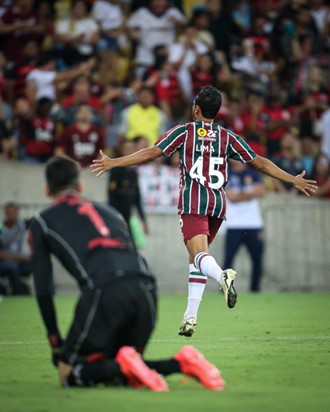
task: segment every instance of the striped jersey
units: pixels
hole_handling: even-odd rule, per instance
[[[226,211],[226,195],[224,189],[228,179],[228,157],[246,163],[252,161],[257,155],[241,137],[230,131],[212,122],[197,121],[176,126],[160,137],[156,144],[167,157],[178,150],[180,154],[180,192],[178,208],[179,214],[198,214],[224,218]]]

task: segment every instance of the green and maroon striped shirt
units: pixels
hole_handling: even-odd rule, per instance
[[[242,138],[230,131],[214,123],[199,121],[176,126],[160,137],[156,143],[167,158],[178,149],[180,156],[180,192],[178,208],[180,214],[195,214],[206,215],[224,218],[226,210],[226,197],[224,189],[228,179],[228,157],[246,163],[252,161],[257,155]]]

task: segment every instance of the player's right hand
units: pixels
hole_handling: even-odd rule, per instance
[[[90,166],[92,170],[93,173],[97,173],[96,176],[97,177],[101,176],[104,173],[108,170],[111,170],[112,166],[111,164],[112,160],[112,159],[105,155],[102,150],[99,151],[101,158],[99,159],[94,159],[93,162]]]
[[[313,195],[318,188],[319,187],[315,184],[318,183],[314,180],[310,180],[304,179],[305,173],[305,171],[304,171],[296,176],[295,175],[295,180],[294,184],[295,188],[302,192],[307,196]]]
[[[52,334],[54,335],[48,335],[48,341],[50,345],[51,349],[52,362],[55,367],[57,367],[60,360],[61,355],[61,351],[63,343],[61,336],[57,334]]]

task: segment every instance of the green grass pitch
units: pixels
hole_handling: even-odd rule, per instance
[[[158,324],[145,356],[151,359],[169,357],[185,344],[192,344],[202,351],[207,358],[219,367],[227,383],[225,390],[220,392],[206,390],[193,379],[175,375],[167,378],[170,388],[169,393],[154,393],[147,390],[99,387],[90,389],[60,389],[57,382],[57,375],[49,360],[49,349],[44,337],[44,331],[34,298],[4,298],[0,306],[0,412],[24,411],[45,412],[51,411],[70,412],[80,411],[143,412],[154,411],[159,412],[232,411],[236,412],[309,411],[330,411],[330,370],[329,366],[330,342],[330,293],[284,293],[240,294],[236,309],[230,310],[226,308],[222,296],[211,293],[205,295],[201,306],[197,332],[191,339],[179,337],[176,332],[185,307],[186,295],[162,295],[160,299]],[[59,322],[64,333],[71,320],[75,298],[63,296],[56,298]]]

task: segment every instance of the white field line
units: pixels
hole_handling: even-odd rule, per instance
[[[197,338],[193,338],[192,341],[203,341],[207,340],[220,341],[257,341],[255,340],[264,341],[264,340],[271,341],[304,341],[323,340],[325,341],[330,340],[330,336],[307,336],[297,337],[293,336],[281,337],[272,337],[229,337],[217,338],[211,337]],[[0,341],[0,345],[40,345],[47,344],[47,341]],[[155,343],[182,342],[185,340],[177,338],[178,339],[151,339],[150,342]]]
[[[298,340],[296,341],[312,340],[310,341],[317,340],[330,340],[330,336],[300,336],[302,337],[297,336],[277,337],[265,336],[267,337],[230,337],[216,338],[212,337],[196,338],[191,339],[194,341],[206,341],[204,340],[213,341],[257,341],[255,340],[263,341],[267,340],[268,341],[272,340],[283,341],[293,341]],[[177,342],[183,342],[183,338],[179,339],[151,339],[150,342],[158,343]]]
[[[32,345],[41,344],[45,344],[48,342],[46,341],[25,341],[27,342],[21,341],[0,341],[0,345]]]

